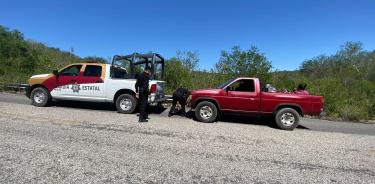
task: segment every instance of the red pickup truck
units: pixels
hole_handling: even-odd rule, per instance
[[[289,93],[267,92],[265,89],[264,91],[258,78],[248,78],[242,77],[229,80],[215,89],[211,89],[197,90],[192,92],[192,97],[191,104],[193,109],[195,109],[195,115],[198,121],[210,123],[216,120],[220,112],[243,113],[243,114],[252,115],[271,116],[275,118],[276,125],[281,129],[292,130],[298,126],[299,122],[299,116],[308,115],[319,115],[323,110],[324,100],[322,96],[305,95],[301,95]]]

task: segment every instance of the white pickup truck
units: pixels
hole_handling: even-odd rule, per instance
[[[114,102],[119,113],[133,113],[137,106],[138,100],[136,99],[135,86],[137,71],[139,74],[146,65],[151,66],[152,72],[150,83],[150,88],[149,103],[153,105],[159,104],[166,100],[164,91],[165,87],[165,81],[157,80],[159,78],[163,78],[164,74],[164,59],[158,54],[139,54],[135,53],[127,56],[114,56],[112,64],[92,63],[93,62],[71,64],[51,74],[34,75],[29,80],[29,85],[26,91],[26,96],[31,99],[33,105],[42,107],[47,105],[53,100],[69,100],[97,102]]]

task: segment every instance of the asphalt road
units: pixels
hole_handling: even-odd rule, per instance
[[[313,131],[302,128],[291,131],[278,130],[267,125],[257,125],[245,122],[230,123],[221,121],[217,123],[200,123],[187,118],[169,118],[155,113],[150,115],[151,119],[149,123],[137,123],[137,115],[123,115],[109,109],[93,110],[88,106],[70,107],[65,105],[43,108],[23,104],[0,102],[0,183],[192,183],[355,183],[375,183],[375,136]]]
[[[317,119],[306,118],[302,118],[300,124],[301,125],[297,128],[315,131],[326,132],[335,132],[352,134],[375,135],[375,124],[368,124],[352,122],[344,122],[332,121]],[[54,104],[55,107],[72,108],[99,111],[115,111],[115,107],[111,104],[99,103],[75,102],[74,103],[68,102],[59,102]],[[225,116],[217,122],[222,123],[232,123],[247,124],[257,126],[263,126],[274,127],[273,124],[261,119],[248,117],[246,118],[235,116]],[[30,104],[30,100],[23,95],[19,94],[0,93],[0,102],[5,102],[19,104]],[[154,115],[163,117],[167,117],[169,109],[151,109],[151,111]],[[180,117],[172,117],[175,118],[182,118]]]

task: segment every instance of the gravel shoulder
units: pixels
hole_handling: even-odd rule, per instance
[[[197,183],[342,183],[375,183],[375,136],[310,131],[305,129],[297,129],[293,131],[283,131],[265,126],[231,123],[222,123],[204,124],[188,119],[152,116],[149,124],[138,124],[136,115],[125,115],[110,111],[91,111],[58,107],[38,108],[28,105],[0,102],[0,161],[0,183]]]

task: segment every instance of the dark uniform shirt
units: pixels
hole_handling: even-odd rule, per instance
[[[143,73],[139,75],[137,80],[135,84],[135,87],[136,93],[140,93],[147,94],[149,93],[149,76],[144,73]]]
[[[185,103],[187,99],[190,95],[190,91],[188,89],[184,88],[179,88],[173,93],[173,97],[174,96],[180,100],[184,101]]]
[[[191,94],[189,90],[185,88],[177,88],[173,94],[173,98],[172,96],[173,101],[172,102],[172,106],[170,110],[168,115],[169,117],[173,115],[174,114],[179,113],[184,116],[186,115],[185,108],[186,103],[187,105],[187,100],[190,95]],[[181,109],[177,110],[176,111],[176,106],[177,102],[181,105]]]

